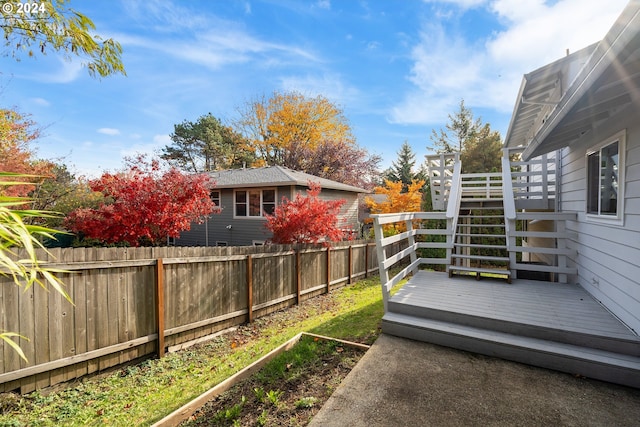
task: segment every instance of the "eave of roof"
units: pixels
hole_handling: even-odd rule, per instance
[[[309,182],[314,182],[319,183],[322,188],[359,193],[367,193],[367,190],[357,187],[294,170],[281,166],[267,166],[269,167],[234,169],[209,172],[210,179],[214,182],[215,188],[235,188],[268,187],[294,185],[299,186],[308,186]]]
[[[627,47],[634,42],[638,43],[638,35],[640,31],[640,0],[632,0],[627,6],[603,40],[599,43],[587,62],[566,92],[559,103],[528,144],[522,155],[523,159],[527,160],[570,144],[566,139],[560,144],[553,144],[549,135],[561,128],[562,123],[577,104],[589,94],[594,84],[613,64]],[[585,122],[594,119],[591,117],[584,117]]]
[[[507,132],[504,145],[508,147],[516,147],[526,145],[531,137],[536,125],[544,120],[544,116],[551,107],[558,104],[562,95],[562,82],[563,75],[568,77],[569,69],[573,64],[580,63],[584,64],[595,49],[598,43],[594,44],[573,53],[524,75],[519,91]]]

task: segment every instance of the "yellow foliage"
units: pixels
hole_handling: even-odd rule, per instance
[[[378,194],[386,196],[384,201],[378,202],[369,197],[365,198],[365,202],[369,208],[372,214],[400,213],[401,212],[419,212],[421,208],[422,194],[421,190],[426,182],[422,180],[413,180],[406,192],[402,192],[403,183],[400,181],[395,182],[385,179],[384,186],[379,186],[374,188],[374,194]],[[392,228],[397,232],[402,232],[407,229],[404,223],[390,225],[385,227],[385,232],[389,232]]]
[[[247,104],[245,110],[241,112],[242,116],[238,124],[250,141],[257,155],[268,163],[280,163],[292,144],[301,144],[313,150],[324,141],[340,141],[355,145],[355,139],[351,133],[351,129],[341,110],[327,99],[321,96],[310,98],[296,92],[290,92],[284,93],[276,92],[268,99],[263,97]]]

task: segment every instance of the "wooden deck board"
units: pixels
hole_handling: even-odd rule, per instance
[[[479,281],[466,277],[449,277],[443,273],[424,271],[419,271],[390,299],[390,303],[404,304],[459,313],[481,317],[574,332],[640,341],[639,337],[630,330],[578,285],[573,285],[518,279],[514,279],[513,284],[506,284],[503,280],[486,278]]]

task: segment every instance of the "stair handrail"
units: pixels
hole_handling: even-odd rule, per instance
[[[458,159],[454,164],[454,171],[451,184],[448,200],[446,212],[446,218],[451,219],[457,218],[460,207],[462,195],[461,176],[461,163]]]
[[[462,183],[461,162],[457,155],[454,164],[454,169],[447,206],[446,214],[447,226],[451,231],[450,243],[456,242],[456,235],[457,225],[462,196]],[[450,253],[448,253],[448,257],[450,257]]]
[[[512,220],[516,218],[515,198],[514,195],[511,171],[510,161],[507,156],[502,156],[502,181],[503,201],[505,220]]]
[[[513,185],[511,169],[511,164],[507,150],[501,159],[502,167],[502,178],[503,202],[506,242],[509,259],[509,266],[511,270],[511,274],[515,276],[516,272],[515,267],[517,260],[515,249],[516,243],[516,239],[512,232],[516,230],[515,219],[516,221],[515,195],[513,189]]]

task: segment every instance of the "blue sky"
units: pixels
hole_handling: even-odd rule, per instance
[[[323,95],[342,108],[351,125],[359,145],[383,157],[382,167],[389,167],[404,140],[410,143],[420,163],[428,151],[430,130],[442,128],[461,100],[479,117],[504,136],[523,75],[565,55],[602,39],[628,1],[624,0],[423,0],[249,0],[174,0],[70,0],[71,7],[91,17],[99,34],[121,42],[127,77],[117,75],[99,80],[90,78],[79,60],[66,61],[55,53],[16,61],[9,56],[0,57],[0,106],[18,108],[46,129],[36,145],[39,157],[62,159],[75,173],[92,177],[121,168],[123,156],[156,152],[169,143],[173,125],[208,113],[229,122],[248,101],[278,91],[298,91],[309,96]]]

